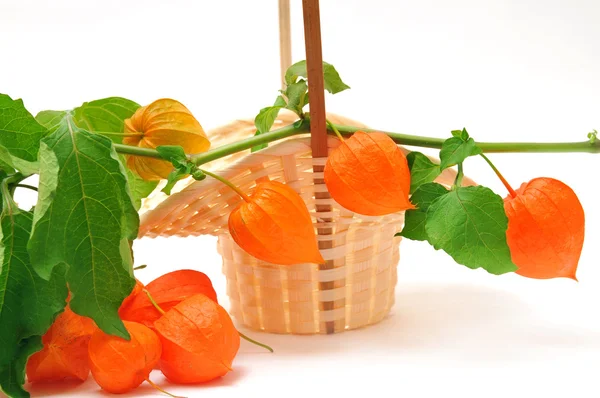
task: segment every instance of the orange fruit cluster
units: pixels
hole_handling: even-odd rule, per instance
[[[130,335],[129,340],[106,334],[94,325],[92,320],[73,313],[68,307],[56,320],[43,338],[44,348],[30,358],[26,367],[27,378],[30,383],[53,382],[71,379],[86,380],[91,372],[93,378],[104,391],[117,394],[133,390],[145,381],[158,388],[148,379],[152,370],[158,367],[170,382],[178,384],[192,384],[206,382],[222,376],[229,372],[240,345],[240,335],[227,312],[217,303],[217,297],[210,280],[205,274],[191,270],[182,270],[168,273],[154,280],[145,287],[138,281],[133,291],[122,303],[119,313]]]

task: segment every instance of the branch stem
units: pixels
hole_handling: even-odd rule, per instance
[[[463,163],[461,162],[462,163],[458,163],[457,168],[458,171],[453,185],[452,190],[454,190],[458,188],[462,185],[462,181],[464,176],[463,167]]]
[[[340,140],[340,141],[344,142],[344,138],[343,137],[336,126],[328,120],[326,119],[327,124],[328,124],[331,129]]]
[[[20,188],[24,188],[32,190],[37,192],[38,190],[38,188],[34,186],[26,184],[19,184],[21,183],[17,184],[16,183],[15,187]]]
[[[200,171],[209,176],[221,182],[229,187],[233,190],[239,195],[247,202],[251,201],[248,195],[245,193],[239,188],[231,182],[228,180],[216,174],[203,169],[198,168]]]
[[[146,378],[145,377],[145,381],[149,383],[152,387],[158,391],[163,393],[173,398],[186,398],[184,397],[180,397],[168,392],[162,388],[157,385],[148,378],[150,377]]]
[[[251,343],[261,347],[264,348],[272,353],[275,351],[269,346],[265,344],[259,342],[249,337],[238,331],[240,337],[246,340]]]
[[[517,194],[507,181],[491,161],[484,153],[480,154],[492,169],[504,185],[508,191],[510,195],[514,198],[518,195]]]
[[[152,305],[156,308],[157,312],[158,310],[163,316],[165,313],[165,312],[156,302],[153,298],[148,290],[144,289],[143,290],[143,291],[147,296]]]
[[[201,165],[230,155],[238,152],[250,149],[255,146],[265,144],[294,136],[308,133],[310,122],[308,118],[281,128],[242,140],[221,146],[202,153],[189,155],[189,159],[196,165]],[[564,153],[568,152],[589,153],[600,153],[600,140],[590,140],[581,142],[545,143],[521,142],[478,142],[477,145],[486,153],[516,153],[520,152],[531,153]],[[357,127],[339,125],[330,123],[331,133],[335,133],[334,128],[343,136],[349,136],[358,131],[380,131],[391,137],[397,144],[401,145],[440,149],[445,139],[423,136],[411,135]],[[113,144],[117,152],[130,155],[158,158],[162,158],[155,149],[119,144]]]

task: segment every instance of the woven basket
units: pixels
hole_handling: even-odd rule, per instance
[[[145,202],[141,212],[140,237],[218,235],[218,251],[223,259],[223,271],[227,281],[227,290],[231,303],[230,311],[237,321],[251,328],[268,332],[303,334],[332,333],[363,327],[380,321],[388,314],[394,302],[400,238],[394,236],[403,226],[403,212],[380,217],[369,217],[356,214],[341,207],[332,198],[317,199],[326,189],[325,184],[315,184],[323,175],[314,171],[314,166],[324,166],[327,158],[312,158],[309,137],[287,139],[256,153],[243,152],[202,166],[228,179],[248,193],[261,181],[274,180],[286,183],[300,194],[311,213],[321,253],[328,266],[309,264],[281,266],[260,261],[244,252],[232,239],[227,228],[229,211],[241,201],[240,197],[228,187],[213,179],[201,181],[186,180],[178,185],[170,197],[158,192]],[[255,130],[251,120],[239,120],[208,133],[214,147],[252,136]],[[273,128],[293,123],[295,117],[292,113],[282,112]],[[334,115],[327,115],[334,123],[361,126],[357,122]],[[437,180],[450,183],[454,177],[453,172],[449,170]],[[336,138],[330,137],[327,143],[331,150],[340,144]],[[328,206],[331,210],[323,212],[323,206]]]

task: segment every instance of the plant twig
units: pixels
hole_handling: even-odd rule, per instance
[[[480,154],[492,169],[501,181],[508,191],[510,195],[514,198],[517,197],[517,194],[507,181],[491,161],[484,153]]]
[[[21,183],[14,185],[16,188],[24,188],[32,190],[37,192],[38,190],[38,188],[34,186],[26,184],[19,184]]]
[[[153,298],[148,290],[144,289],[142,291],[146,294],[148,298],[151,303],[155,308],[158,311],[163,315],[166,313],[156,302]]]
[[[247,194],[245,193],[235,185],[228,180],[218,175],[203,169],[197,169],[199,170],[205,174],[221,182],[229,187],[233,190],[239,195],[247,202],[251,201]]]
[[[188,155],[190,160],[197,165],[201,165],[259,145],[265,144],[294,136],[308,133],[310,122],[308,118],[275,130],[215,148],[206,152]],[[538,143],[528,142],[477,142],[478,146],[486,153],[568,153],[572,152],[587,153],[600,153],[600,140],[591,139],[586,141],[571,142]],[[349,136],[359,130],[368,132],[377,131],[387,134],[394,142],[401,145],[440,149],[446,139],[397,133],[359,127],[331,124],[330,128],[335,127],[342,136]],[[156,150],[152,149],[114,143],[113,145],[119,153],[145,157],[162,158]]]
[[[249,337],[238,331],[240,337],[246,340],[251,343],[261,347],[264,348],[272,353],[274,352],[273,348],[265,344],[264,344],[252,339]]]

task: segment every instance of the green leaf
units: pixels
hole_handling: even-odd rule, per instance
[[[350,88],[350,87],[343,82],[334,66],[323,61],[324,87],[329,93],[335,94]],[[307,78],[307,74],[306,61],[303,60],[291,65],[286,72],[285,79],[286,85],[290,86],[295,83],[298,77],[302,77]]]
[[[52,132],[57,130],[66,116],[70,115],[75,125],[90,132],[106,136],[116,143],[122,143],[122,133],[124,129],[124,120],[131,117],[140,106],[133,101],[119,97],[110,97],[84,103],[80,106],[70,111],[42,111],[36,115],[37,121],[48,128]],[[139,210],[142,200],[152,193],[158,184],[158,181],[145,181],[128,168],[124,168],[135,210]],[[122,164],[126,165],[126,157],[120,154],[119,158]]]
[[[20,351],[23,341],[32,337],[43,335],[51,325],[58,314],[64,309],[68,292],[63,267],[57,267],[47,280],[43,279],[34,271],[27,248],[32,225],[32,214],[18,208],[10,194],[5,180],[2,184],[2,212],[0,216],[0,348],[0,388],[11,396],[28,396],[22,389],[23,381],[22,377],[25,363],[21,358],[26,354]]]
[[[54,133],[43,139],[40,151],[40,161],[44,166],[40,175],[38,203],[35,208],[34,225],[28,248],[34,268],[45,279],[58,264],[67,264],[67,281],[71,289],[72,297],[70,304],[73,311],[81,315],[91,317],[103,331],[125,338],[129,336],[117,313],[120,304],[133,288],[135,282],[130,260],[122,251],[122,241],[136,238],[139,219],[129,194],[122,165],[109,139],[76,127],[68,115]]]
[[[469,135],[466,129],[464,128],[461,130],[452,130],[451,133],[453,137],[456,137],[462,139],[463,141],[467,141],[469,139]]]
[[[140,106],[140,105],[130,100],[119,97],[111,97],[83,103],[81,106],[69,111],[42,111],[35,116],[37,120],[51,131],[55,131],[60,125],[66,114],[71,114],[75,125],[90,132],[101,134],[105,133],[114,143],[122,143],[123,138],[121,134],[124,129],[124,120],[131,117]]]
[[[27,361],[31,355],[32,355],[43,348],[41,336],[34,336],[22,341],[17,348],[17,353],[13,359],[13,362],[8,366],[0,368],[0,390],[5,393],[8,397],[15,398],[29,398],[30,395],[23,387],[25,383],[25,373]]]
[[[267,107],[261,109],[258,114],[255,118],[255,125],[257,130],[255,135],[259,135],[267,132],[271,130],[273,124],[276,119],[280,109],[284,108],[287,104],[285,100],[282,96],[278,96],[273,106]],[[255,152],[268,146],[268,144],[263,144],[251,148],[251,152]]]
[[[38,169],[38,164],[37,162],[40,140],[47,132],[46,128],[38,123],[32,115],[25,108],[22,100],[13,100],[8,95],[0,94],[0,160],[4,164],[18,170],[27,175],[36,173]]]
[[[442,145],[440,153],[440,169],[443,170],[447,168],[463,162],[468,157],[478,155],[482,153],[482,150],[477,145],[473,139],[469,137],[468,132],[465,129],[461,130],[452,130],[453,137],[446,140]]]
[[[188,161],[185,151],[182,146],[172,145],[167,145],[161,146],[156,147],[156,149],[162,158],[171,162],[176,168],[186,164]]]
[[[10,174],[14,174],[15,171],[13,167],[7,163],[0,159],[0,172],[4,173],[6,175]]]
[[[297,82],[287,86],[286,90],[282,93],[287,97],[288,101],[286,108],[293,111],[300,116],[302,116],[304,106],[309,103],[307,97],[308,93],[308,89],[307,82],[302,79]]]
[[[488,188],[481,186],[458,188],[436,199],[428,208],[425,226],[425,230],[429,241],[437,251],[441,249],[453,257],[456,262],[473,269],[481,267],[490,273],[498,275],[518,269],[512,261],[506,238],[506,233],[508,222],[505,212],[502,198]]]
[[[173,188],[179,180],[180,180],[186,177],[186,176],[190,174],[186,172],[178,169],[175,169],[169,173],[166,184],[161,191],[162,192],[168,195],[170,195]]]
[[[158,151],[162,158],[171,162],[175,168],[168,176],[166,185],[162,190],[165,194],[170,195],[172,189],[177,182],[183,178],[191,174],[196,167],[187,157],[183,147],[179,146],[159,146],[155,149]]]
[[[406,211],[405,216],[405,223],[401,232],[395,235],[400,236],[413,240],[422,241],[428,240],[427,234],[425,230],[425,224],[427,211],[432,202],[441,196],[447,194],[449,191],[443,186],[439,184],[429,182],[418,187],[411,197],[411,202],[418,208]]]
[[[441,174],[440,166],[432,161],[425,155],[419,152],[411,152],[406,156],[411,173],[411,181],[410,194],[414,193],[419,186],[433,181]]]
[[[138,176],[128,168],[125,167],[126,173],[126,177],[128,182],[130,193],[133,203],[135,209],[139,210],[142,204],[142,200],[152,193],[158,185],[159,181],[148,181],[143,179]],[[123,165],[127,164],[123,156],[119,156]]]
[[[47,128],[48,132],[50,133],[56,130],[59,126],[62,121],[69,112],[67,111],[61,111],[45,110],[47,111],[42,111],[38,113],[35,117],[36,121],[42,125]]]

